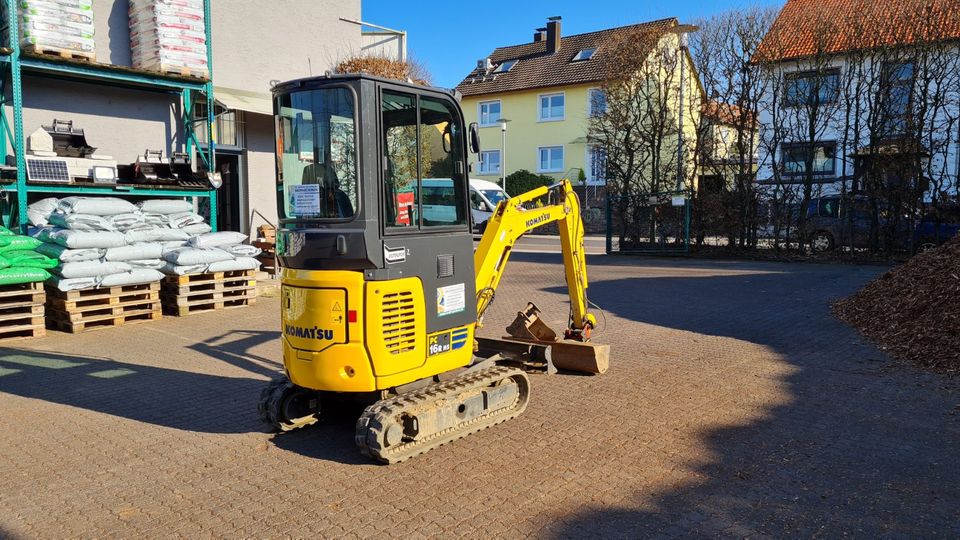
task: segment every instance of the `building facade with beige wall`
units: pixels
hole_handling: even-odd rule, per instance
[[[582,180],[588,187],[605,185],[605,151],[589,138],[591,116],[605,113],[607,103],[600,86],[619,68],[612,60],[609,48],[614,37],[623,32],[656,32],[659,36],[654,54],[660,54],[665,50],[684,59],[674,67],[685,70],[684,88],[685,98],[679,91],[679,84],[670,100],[670,115],[688,138],[695,137],[702,93],[689,55],[679,50],[679,36],[669,30],[679,24],[672,18],[635,25],[568,36],[562,35],[562,21],[557,17],[549,19],[546,27],[537,29],[530,43],[496,48],[488,58],[477,61],[477,66],[456,88],[463,95],[462,106],[468,122],[477,122],[480,127],[481,149],[480,159],[474,164],[471,176],[495,181],[520,169],[575,181]],[[693,146],[685,157],[691,177],[684,181],[693,185]],[[677,152],[677,143],[664,152]],[[505,138],[502,132],[505,118]]]

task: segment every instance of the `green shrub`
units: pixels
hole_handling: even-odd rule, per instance
[[[506,190],[510,196],[514,196],[522,194],[542,186],[547,186],[557,182],[556,178],[546,175],[539,175],[524,169],[520,169],[511,174],[506,177]]]

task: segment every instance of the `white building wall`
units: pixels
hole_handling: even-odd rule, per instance
[[[837,142],[836,168],[837,173],[834,177],[821,177],[822,183],[815,186],[814,196],[840,194],[842,186],[841,180],[844,175],[852,178],[854,174],[854,159],[850,154],[867,144],[869,134],[862,130],[860,142],[849,140],[844,147],[844,133],[847,128],[845,117],[846,103],[839,103],[819,128],[817,142]],[[960,122],[948,127],[952,119],[960,118],[960,87],[952,92],[949,105],[933,120],[933,124],[953,131],[949,148],[934,155],[932,169],[945,172],[939,180],[948,188],[955,189],[960,165]],[[792,142],[809,142],[808,138],[800,137],[796,139],[777,141],[781,144],[771,145],[770,131],[777,128],[771,110],[772,99],[783,100],[782,94],[774,99],[772,85],[767,90],[760,108],[759,118],[761,126],[760,162],[757,178],[761,183],[775,179],[773,167],[782,163],[782,145]],[[812,65],[800,61],[782,63],[777,69],[780,78],[786,74],[811,70]],[[851,72],[850,59],[840,57],[829,63],[827,68],[841,69],[841,80]],[[806,129],[806,124],[801,114],[788,114],[784,115],[791,124],[786,128],[791,132],[798,132],[797,128]],[[864,94],[861,101],[861,106],[866,106],[874,99]],[[804,177],[796,177],[796,184],[802,184]],[[781,182],[788,183],[788,178],[782,177]],[[776,89],[783,93],[783,85]],[[960,47],[954,53],[960,56]],[[779,128],[786,127],[782,121]]]

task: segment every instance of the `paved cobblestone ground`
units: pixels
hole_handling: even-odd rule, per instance
[[[591,299],[607,310],[599,337],[613,347],[612,367],[606,376],[533,376],[533,402],[522,417],[395,467],[378,466],[361,459],[351,444],[355,409],[303,431],[279,435],[265,432],[254,409],[263,381],[278,371],[278,299],[265,299],[251,308],[75,335],[53,333],[45,339],[0,349],[0,537],[283,536],[367,537],[372,536],[625,537],[686,536],[960,537],[960,390],[954,382],[899,366],[829,315],[828,301],[852,292],[879,272],[878,268],[611,258],[591,259]],[[551,255],[516,255],[484,331],[496,336],[526,299],[536,301],[558,328],[566,316],[559,258]]]

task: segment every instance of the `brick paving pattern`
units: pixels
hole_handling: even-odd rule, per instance
[[[297,537],[448,536],[538,537],[819,536],[960,537],[960,385],[898,365],[829,315],[829,300],[848,294],[882,271],[874,267],[770,264],[595,257],[591,260],[591,299],[607,310],[597,339],[612,344],[612,367],[604,377],[534,375],[532,403],[523,416],[395,467],[378,466],[363,459],[352,446],[353,423],[360,409],[349,408],[306,430],[278,435],[266,432],[256,416],[256,400],[264,381],[278,372],[278,299],[267,299],[250,308],[75,335],[58,334],[0,349],[0,537],[285,536]],[[528,298],[539,305],[556,328],[562,328],[567,310],[558,256],[516,254],[483,333],[496,336]]]

